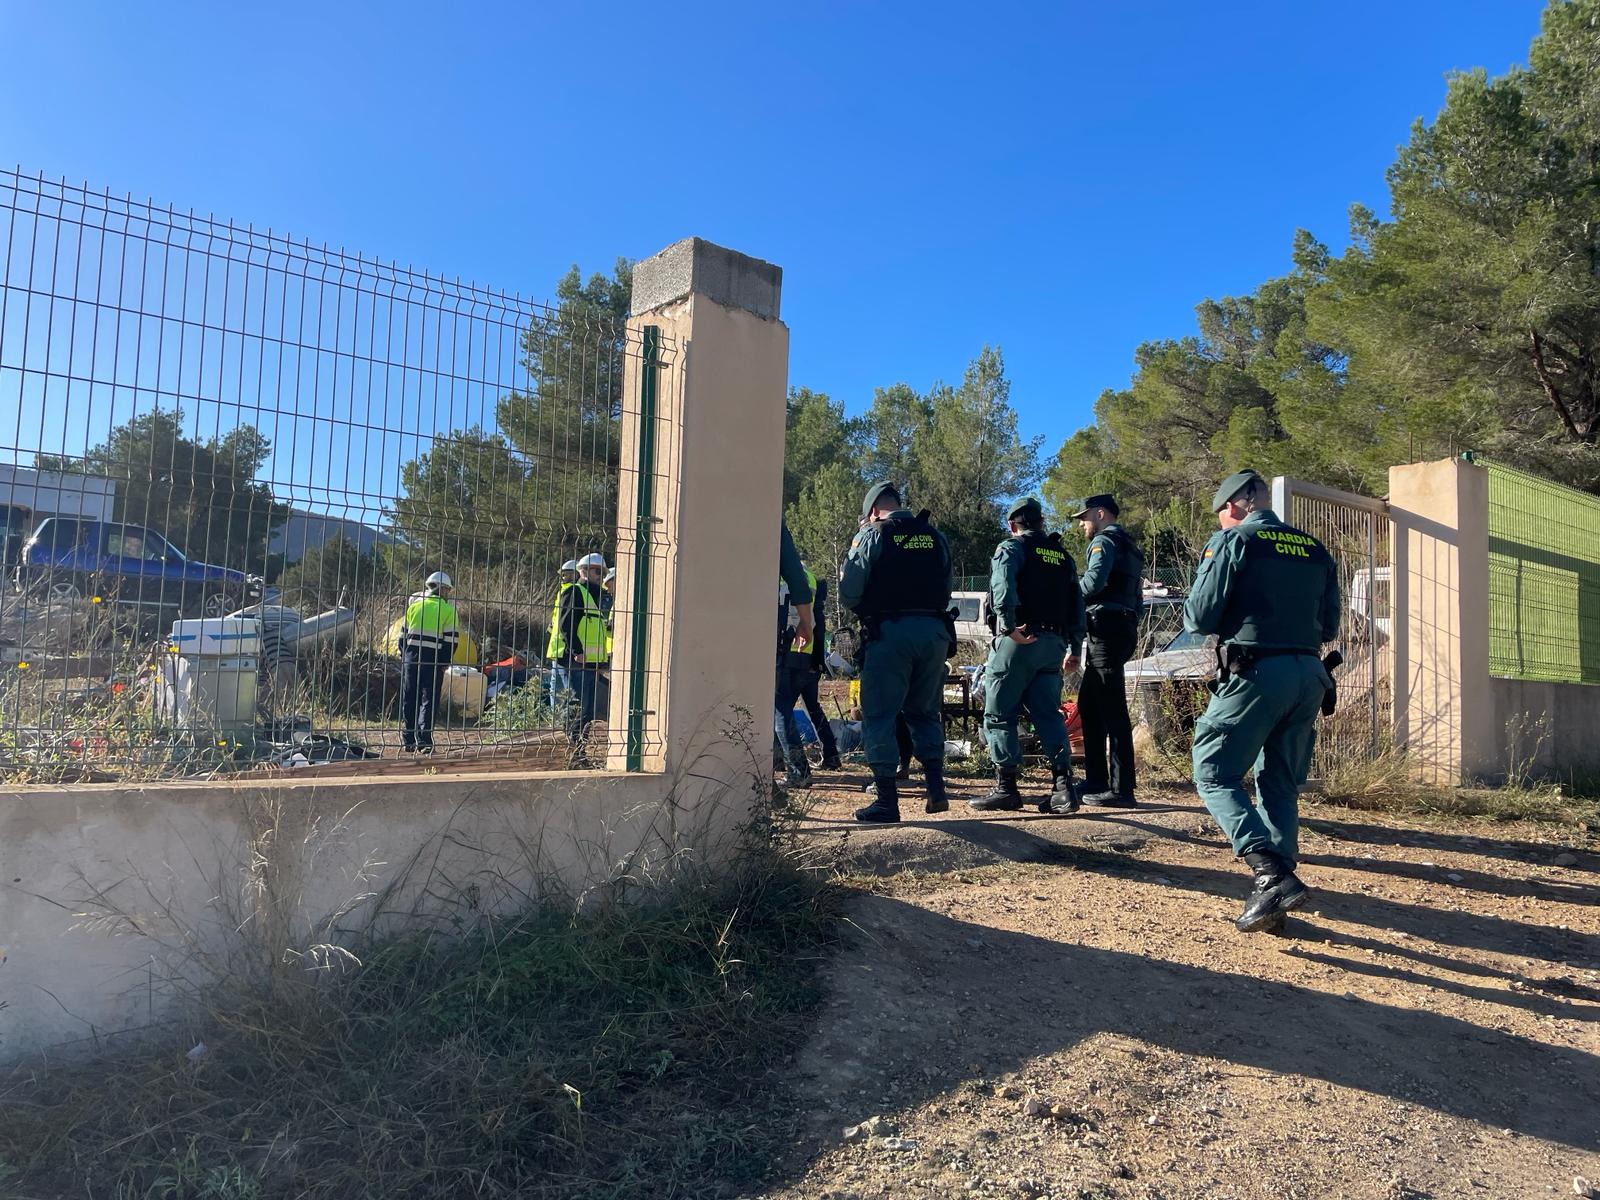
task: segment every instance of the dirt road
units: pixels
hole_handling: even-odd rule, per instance
[[[1423,826],[1336,809],[1308,810],[1302,873],[1315,895],[1281,937],[1239,935],[1231,926],[1249,879],[1191,792],[1149,790],[1140,810],[1067,819],[1021,814],[975,816],[958,798],[950,814],[924,819],[914,786],[903,826],[865,829],[847,823],[858,792],[816,788],[800,840],[862,875],[850,944],[829,969],[829,996],[816,1034],[789,1075],[778,1105],[794,1123],[794,1150],[763,1195],[771,1200],[891,1196],[1130,1197],[1507,1197],[1573,1195],[1575,1175],[1600,1180],[1600,865],[1592,834],[1488,823]],[[845,1140],[845,1128],[881,1115],[878,1135]]]

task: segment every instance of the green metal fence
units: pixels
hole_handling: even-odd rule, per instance
[[[1486,464],[1489,472],[1489,511],[1488,515],[1490,670],[1495,675],[1528,680],[1600,684],[1600,498],[1497,464]]]

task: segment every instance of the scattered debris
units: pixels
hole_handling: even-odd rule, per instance
[[[844,1132],[844,1141],[849,1142],[862,1141],[871,1138],[886,1138],[895,1134],[897,1130],[893,1123],[880,1115],[875,1115],[860,1123],[846,1128]]]
[[[343,761],[377,759],[382,755],[355,742],[325,734],[305,733],[291,743],[276,750],[267,760],[270,765],[288,769],[294,769]]]

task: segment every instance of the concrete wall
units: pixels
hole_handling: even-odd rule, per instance
[[[666,341],[658,391],[655,543],[669,551],[652,555],[653,589],[680,598],[670,614],[651,614],[648,644],[642,651],[647,687],[647,768],[698,777],[710,758],[751,770],[748,744],[730,735],[729,721],[743,724],[762,746],[761,761],[766,762],[775,658],[773,651],[788,350],[787,328],[777,319],[782,272],[775,266],[688,238],[635,267],[632,332],[641,341],[645,326],[656,326]],[[633,445],[640,414],[632,407],[641,361],[630,354],[622,428],[623,445]],[[637,565],[631,538],[619,538],[617,596],[631,597]],[[619,500],[623,528],[632,529],[639,487],[651,482],[625,470]],[[612,688],[611,728],[627,727],[625,688]],[[624,677],[636,667],[634,647],[619,647],[618,675]],[[610,766],[622,767],[622,754],[615,751]]]
[[[289,780],[264,787],[207,785],[36,787],[0,793],[0,1000],[0,1058],[146,1026],[166,1013],[175,981],[195,982],[247,945],[274,952],[352,941],[363,929],[470,920],[477,914],[512,911],[536,897],[572,897],[622,881],[645,884],[666,874],[687,846],[699,853],[720,851],[702,826],[724,823],[667,795],[660,775],[552,774],[304,782]]]
[[[358,945],[362,932],[417,924],[452,928],[553,895],[578,899],[657,884],[687,866],[725,861],[770,794],[770,711],[788,335],[778,318],[780,270],[693,238],[638,265],[635,333],[657,324],[671,342],[660,371],[656,471],[644,480],[635,456],[640,362],[630,358],[623,445],[616,677],[611,728],[627,728],[626,671],[637,661],[647,673],[645,770],[627,774],[620,751],[601,773],[544,773],[147,786],[32,787],[0,792],[0,1060],[53,1047],[102,1043],[165,1018],[185,987],[251,963],[257,969],[339,968],[338,946]],[[652,598],[645,646],[632,646],[632,538],[637,488],[651,485],[659,521],[651,528]]]
[[[1395,645],[1394,702],[1398,743],[1405,746],[1424,781],[1449,787],[1492,764],[1493,721],[1488,698],[1487,479],[1483,469],[1454,459],[1390,469]]]
[[[1565,777],[1596,769],[1600,722],[1600,687],[1527,682],[1491,677],[1489,664],[1488,472],[1472,463],[1452,459],[1391,468],[1389,504],[1393,528],[1394,680],[1397,743],[1405,748],[1419,779],[1443,787],[1476,780],[1498,782],[1507,778]]]
[[[1488,681],[1494,728],[1500,732],[1499,763],[1496,774],[1519,779],[1600,780],[1600,686],[1510,679],[1495,677]]]

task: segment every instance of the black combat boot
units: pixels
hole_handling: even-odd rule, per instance
[[[1018,788],[1018,772],[1016,768],[998,767],[996,771],[996,782],[990,792],[981,797],[968,801],[969,807],[976,811],[1014,811],[1023,808],[1024,800]]]
[[[943,760],[923,761],[923,770],[926,788],[926,796],[925,813],[932,814],[946,812],[949,808],[943,771]]]
[[[1132,794],[1122,794],[1112,790],[1083,794],[1081,798],[1083,803],[1096,807],[1129,808],[1138,807],[1138,802]]]
[[[875,798],[872,803],[855,811],[854,816],[856,821],[866,823],[898,823],[900,819],[897,782],[892,774],[875,776],[874,783]]]
[[[1252,852],[1244,856],[1254,875],[1254,890],[1236,923],[1236,928],[1243,932],[1256,932],[1276,923],[1276,919],[1303,904],[1310,892],[1284,861],[1271,852]]]
[[[1039,802],[1039,812],[1060,815],[1069,815],[1079,811],[1080,803],[1077,787],[1074,783],[1070,769],[1052,768],[1052,791],[1050,795]]]

